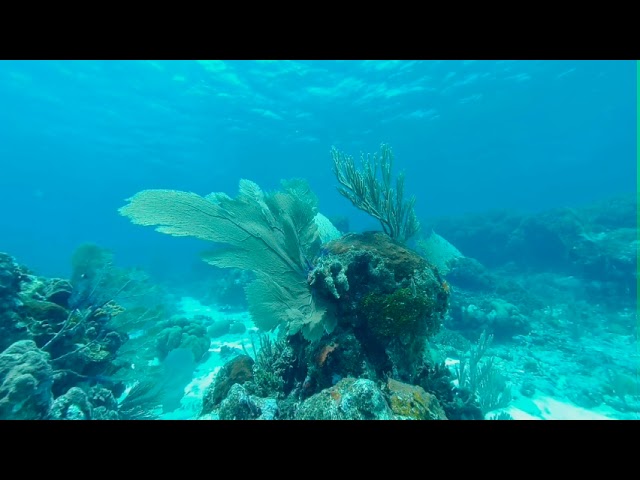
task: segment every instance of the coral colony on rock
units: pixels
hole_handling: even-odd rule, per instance
[[[413,198],[405,198],[403,173],[394,176],[392,148],[384,144],[376,154],[354,158],[334,148],[331,153],[339,193],[380,223],[381,230],[358,233],[340,231],[319,210],[318,199],[303,179],[283,180],[279,191],[267,192],[250,180],[241,179],[236,197],[217,192],[204,196],[177,190],[144,190],[132,196],[118,212],[135,224],[154,227],[158,232],[207,240],[213,249],[202,254],[203,261],[227,272],[198,300],[186,296],[178,301],[141,271],[119,267],[110,251],[95,245],[82,245],[74,252],[71,279],[41,278],[5,254],[0,254],[0,419],[411,419],[420,420],[552,418],[637,418],[640,406],[637,376],[636,319],[634,300],[637,242],[634,198],[620,198],[579,210],[556,210],[533,215],[497,213],[432,221],[428,229],[418,221]]]

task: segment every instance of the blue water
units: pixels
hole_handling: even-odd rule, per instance
[[[144,188],[173,188],[205,194],[217,190],[235,195],[239,178],[249,178],[267,189],[277,188],[280,178],[305,177],[320,198],[320,210],[329,216],[343,213],[351,218],[351,230],[378,227],[336,192],[329,151],[332,144],[352,154],[375,151],[382,141],[394,147],[397,165],[408,172],[406,191],[418,195],[416,209],[421,218],[508,207],[528,211],[583,204],[636,189],[636,64],[630,61],[0,61],[0,206],[0,248],[42,275],[68,276],[70,256],[79,243],[91,241],[113,250],[124,264],[137,264],[159,275],[180,276],[202,266],[195,254],[201,250],[200,242],[157,234],[151,229],[134,226],[116,213],[127,197]]]

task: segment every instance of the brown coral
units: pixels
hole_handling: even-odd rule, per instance
[[[396,241],[387,235],[380,232],[365,232],[360,234],[350,234],[331,242],[325,245],[325,249],[329,252],[337,255],[352,251],[362,250],[384,259],[385,267],[394,272],[395,280],[399,282],[412,276],[416,271],[420,271],[430,267],[427,261],[415,252]]]
[[[401,418],[420,420],[447,420],[444,410],[435,396],[425,391],[422,387],[411,385],[397,381],[393,379],[389,379],[387,383],[387,391],[389,398],[389,403],[393,412]]]
[[[205,393],[202,414],[210,413],[214,408],[218,407],[227,395],[234,384],[242,384],[253,379],[253,370],[254,360],[245,354],[234,358],[225,364],[223,368],[218,372],[215,382]]]
[[[340,345],[336,343],[332,343],[327,345],[326,345],[321,349],[316,358],[316,362],[319,367],[322,367],[325,363],[329,355]]]

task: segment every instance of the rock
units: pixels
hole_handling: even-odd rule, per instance
[[[181,319],[175,319],[164,322],[162,326],[166,326],[156,336],[156,346],[160,360],[164,360],[171,351],[181,348],[186,348],[191,350],[193,354],[193,358],[195,362],[200,362],[208,352],[211,342],[206,329],[201,323],[195,320]]]
[[[372,380],[347,378],[340,381],[332,387],[321,391],[305,400],[299,407],[295,415],[295,419],[300,420],[386,420],[393,419],[393,414],[382,393]]]
[[[253,379],[253,370],[254,360],[250,357],[246,355],[240,355],[227,362],[218,373],[214,382],[205,392],[203,402],[203,408],[201,414],[206,414],[217,408],[230,392],[232,386],[236,384],[242,384]]]
[[[19,419],[30,420],[46,418],[53,401],[52,387],[53,381],[53,371],[49,362],[49,355],[37,348],[35,342],[28,340],[23,340],[14,343],[0,354],[0,419]]]
[[[393,370],[394,374],[409,378],[421,360],[426,338],[436,333],[442,325],[449,301],[449,288],[436,269],[417,253],[380,232],[368,232],[361,234],[348,234],[323,246],[324,253],[315,263],[314,269],[310,272],[308,281],[317,299],[325,304],[338,318],[338,331],[353,331],[362,345],[369,346],[367,359],[381,375]],[[402,365],[398,364],[397,359],[402,359]]]
[[[218,412],[220,420],[273,420],[277,418],[278,412],[278,408],[276,400],[271,398],[261,398],[250,395],[244,387],[237,383],[232,385],[227,396],[221,403]]]
[[[69,311],[57,304],[49,301],[30,298],[24,298],[22,307],[19,309],[19,313],[28,327],[30,337],[35,341],[37,345],[42,346],[52,339],[55,335],[62,327],[69,315]]]
[[[449,282],[455,287],[469,290],[486,292],[495,289],[497,280],[493,274],[477,260],[469,257],[463,257],[455,260],[452,267],[446,277]]]
[[[224,319],[222,320],[216,321],[212,324],[207,327],[207,334],[212,338],[217,338],[227,334],[230,332],[231,322],[229,319]]]
[[[448,420],[442,407],[435,396],[426,392],[422,387],[407,384],[389,378],[387,385],[390,408],[399,419],[426,420]]]
[[[69,308],[68,303],[72,293],[73,288],[70,282],[63,279],[56,278],[54,279],[49,279],[45,282],[42,294],[45,300],[49,302],[54,303],[64,308]]]
[[[89,401],[87,394],[81,389],[77,387],[72,387],[63,395],[55,399],[48,418],[55,420],[88,420],[92,419],[92,406]]]
[[[15,342],[22,340],[28,339],[29,335],[25,324],[20,317],[18,310],[22,303],[19,297],[22,282],[25,277],[25,274],[19,265],[15,262],[14,258],[5,253],[0,253],[0,320],[0,351],[5,349]]]

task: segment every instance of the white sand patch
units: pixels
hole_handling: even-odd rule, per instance
[[[445,360],[445,366],[449,367],[450,368],[454,368],[461,363],[459,359],[447,358]]]
[[[615,410],[605,407],[600,407],[591,410],[580,407],[568,401],[564,401],[547,395],[538,394],[530,398],[523,396],[514,399],[507,408],[499,409],[489,412],[484,416],[487,420],[502,412],[507,413],[515,420],[613,420],[630,417],[628,416],[620,416]],[[451,370],[454,375],[453,384],[457,386],[457,379],[455,379],[455,370],[460,361],[452,358],[445,358],[445,365]]]
[[[226,319],[232,319],[236,322],[242,322],[248,328],[244,334],[228,334],[212,339],[208,358],[196,367],[192,380],[185,388],[180,408],[162,415],[161,419],[174,419],[191,420],[200,419],[200,413],[202,409],[204,394],[206,390],[214,381],[221,368],[232,356],[221,356],[222,347],[234,348],[239,355],[248,352],[252,357],[254,354],[251,335],[253,335],[256,349],[259,349],[257,331],[248,312],[231,312],[218,310],[215,306],[207,306],[202,304],[196,299],[189,297],[183,297],[180,301],[178,306],[182,311],[182,315],[187,318],[193,318],[198,315],[204,315],[215,321]],[[216,419],[215,415],[207,415],[205,419]]]
[[[533,400],[538,406],[546,419],[565,420],[608,420],[609,418],[605,416],[584,408],[572,404],[559,401],[550,397],[543,397]]]
[[[190,297],[182,297],[178,303],[178,307],[186,318],[193,318],[199,315],[204,315],[213,319],[216,320],[229,316],[227,312],[223,312],[212,306],[202,305],[197,299]]]
[[[616,420],[614,416],[604,414],[597,411],[583,408],[569,402],[560,400],[547,396],[539,395],[531,398],[523,397],[513,401],[510,406],[502,411],[509,413],[515,420]],[[490,412],[487,417],[495,415],[498,412]]]

